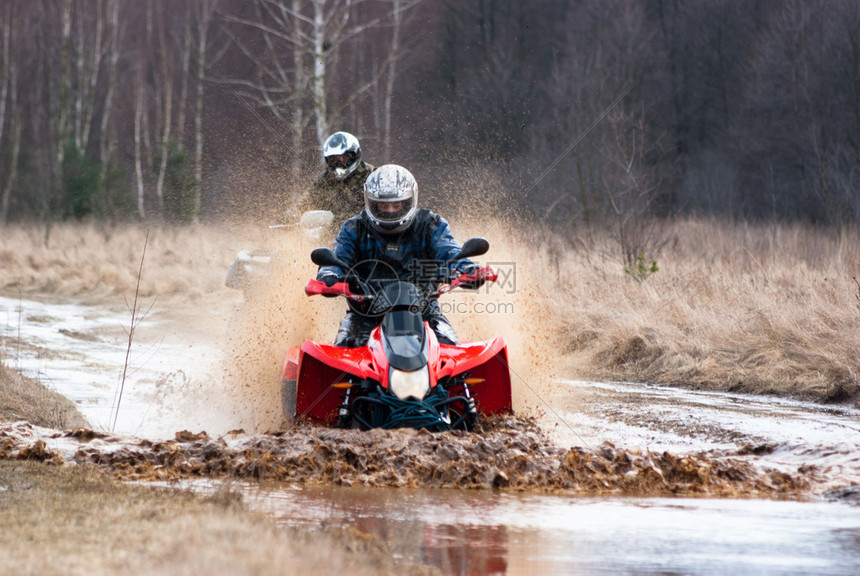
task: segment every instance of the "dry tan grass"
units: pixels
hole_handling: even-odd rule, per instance
[[[371,575],[397,573],[432,574],[430,569],[395,564],[383,546],[361,534],[329,532],[310,535],[277,527],[269,517],[246,510],[235,493],[223,492],[204,498],[187,492],[123,485],[85,467],[55,467],[36,462],[0,461],[0,523],[3,527],[0,556],[4,574],[54,574],[95,576],[124,573],[135,574],[182,575],[200,574],[223,575],[339,574]]]
[[[141,260],[146,246],[140,292],[143,297],[157,296],[161,298],[175,296],[192,299],[222,287],[227,266],[239,249],[247,247],[248,237],[254,234],[254,228],[237,224],[233,227],[203,226],[169,227],[128,225],[120,228],[107,225],[83,224],[62,224],[52,226],[46,240],[45,227],[29,225],[10,225],[0,229],[0,291],[9,294],[46,294],[75,297],[90,303],[98,303],[108,296],[134,294]]]
[[[9,421],[26,420],[38,426],[60,429],[77,428],[88,424],[72,402],[63,396],[47,388],[38,381],[25,377],[17,372],[6,367],[0,357],[0,419]]]
[[[570,369],[580,377],[656,382],[695,388],[799,396],[821,401],[860,402],[860,304],[855,276],[860,275],[860,235],[855,231],[822,231],[800,226],[733,226],[707,221],[682,221],[670,224],[665,231],[671,240],[658,260],[660,270],[639,283],[625,274],[607,238],[600,239],[592,250],[568,250],[563,260],[565,327]]]

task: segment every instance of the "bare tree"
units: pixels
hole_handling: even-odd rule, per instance
[[[646,158],[659,153],[659,141],[653,142],[644,118],[644,105],[637,114],[615,109],[607,116],[612,136],[604,145],[604,153],[614,169],[611,173],[604,174],[603,188],[612,208],[615,237],[620,247],[625,269],[638,279],[643,279],[651,271],[656,271],[656,255],[665,243],[658,221],[653,216],[652,207],[661,183],[647,166]]]
[[[201,194],[203,163],[204,135],[203,123],[204,101],[209,35],[209,29],[218,5],[218,0],[199,0],[197,18],[197,35],[196,66],[197,72],[196,93],[194,111],[194,135],[195,143],[194,166],[194,176],[197,186],[197,190],[194,200],[194,219],[198,217],[201,207]]]
[[[156,82],[156,89],[160,88],[157,100],[161,102],[159,109],[161,120],[161,133],[159,153],[160,159],[156,181],[156,195],[158,202],[158,213],[164,217],[164,181],[168,164],[169,148],[172,136],[173,104],[174,99],[173,92],[173,83],[174,71],[172,67],[172,51],[168,49],[166,24],[158,19],[156,32],[158,37],[160,68],[159,73],[155,74]]]
[[[742,164],[741,183],[749,212],[779,218],[799,218],[835,225],[856,220],[860,213],[860,195],[857,191],[860,144],[856,136],[860,127],[860,9],[855,2],[791,1],[774,6],[758,39],[757,49],[744,83],[747,104],[738,138],[741,154],[752,160]]]
[[[2,194],[2,199],[0,199],[0,224],[6,224],[8,217],[10,199],[15,186],[18,170],[18,160],[20,155],[22,124],[19,115],[17,90],[17,67],[13,63],[10,68],[10,113],[12,114],[11,123],[11,151],[8,171],[6,181],[3,187]]]
[[[105,44],[106,25],[105,0],[96,0],[95,5],[95,14],[83,7],[76,11],[77,32],[73,40],[75,56],[75,80],[76,88],[74,98],[74,143],[77,149],[85,151],[88,147],[97,95],[98,83],[102,61],[106,54]]]
[[[100,165],[99,182],[99,187],[105,190],[112,147],[116,147],[116,141],[112,134],[109,134],[109,128],[112,117],[117,86],[118,66],[121,52],[119,12],[119,0],[108,0],[106,11],[106,16],[108,23],[108,35],[109,39],[107,47],[108,57],[107,83],[100,123],[100,133],[99,160]]]
[[[137,203],[137,211],[140,218],[146,218],[145,191],[143,169],[143,139],[142,134],[143,130],[144,84],[142,77],[142,72],[139,71],[136,79],[134,123],[134,162],[135,184]]]
[[[0,57],[0,143],[2,143],[8,116],[11,130],[10,145],[11,150],[10,159],[7,175],[0,197],[0,226],[7,223],[10,200],[17,174],[17,169],[21,138],[21,123],[19,117],[17,94],[17,64],[10,49],[13,33],[13,4],[6,5],[2,15],[3,20],[0,24],[0,33],[2,33],[3,53]]]
[[[382,156],[387,162],[391,157],[391,112],[396,76],[396,66],[397,60],[400,55],[400,39],[403,11],[409,7],[404,5],[402,0],[392,0],[392,28],[389,68],[386,81],[384,100],[383,125],[383,145]]]
[[[231,84],[256,103],[265,107],[279,120],[286,120],[285,111],[289,111],[294,151],[300,148],[305,127],[312,122],[315,142],[321,147],[328,134],[331,121],[361,95],[377,84],[386,70],[393,77],[394,69],[386,66],[359,85],[349,87],[349,95],[341,100],[333,113],[329,107],[330,66],[343,45],[386,21],[387,14],[360,21],[356,15],[362,0],[257,0],[254,14],[246,17],[227,14],[225,18],[237,27],[229,33],[237,48],[252,62],[255,72],[253,79],[231,77],[220,80]],[[242,28],[250,28],[260,35],[266,48],[262,51],[253,49]],[[404,10],[416,3],[405,4],[397,2],[391,16],[400,17]]]
[[[179,75],[180,88],[178,117],[176,126],[177,136],[177,141],[184,147],[185,125],[189,86],[191,78],[190,71],[191,54],[193,45],[193,38],[191,28],[193,7],[191,3],[185,3],[184,24],[182,32],[176,39],[176,43],[181,46],[181,59]]]
[[[10,49],[12,30],[12,12],[13,4],[8,2],[2,15],[3,20],[0,23],[0,36],[2,36],[2,54],[0,54],[0,142],[2,142],[6,120],[6,107],[12,68],[12,57]]]

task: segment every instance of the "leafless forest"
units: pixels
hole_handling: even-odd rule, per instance
[[[69,219],[190,221],[263,205],[285,205],[320,168],[319,142],[333,130],[349,130],[360,138],[365,158],[376,164],[393,160],[414,170],[431,204],[450,198],[480,200],[498,211],[524,214],[564,231],[583,230],[609,218],[622,234],[645,235],[636,225],[648,216],[707,215],[731,220],[805,221],[837,228],[860,221],[860,4],[852,0],[696,0],[583,1],[533,0],[4,0],[0,6],[0,222],[27,220],[49,223]]]

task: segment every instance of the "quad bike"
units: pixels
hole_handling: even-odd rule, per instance
[[[360,429],[410,427],[437,431],[474,428],[482,416],[512,413],[511,385],[506,346],[502,338],[451,345],[441,343],[427,322],[422,320],[421,310],[431,301],[457,287],[467,287],[477,282],[494,282],[498,277],[489,266],[459,276],[438,288],[438,280],[423,286],[398,280],[384,281],[376,287],[355,277],[330,287],[312,278],[305,287],[306,295],[344,296],[354,311],[381,317],[381,323],[372,330],[365,345],[356,347],[333,346],[308,340],[303,345],[290,348],[286,355],[282,374],[284,410],[287,417],[339,427]],[[466,242],[458,254],[449,262],[486,253],[490,245],[481,237]],[[311,254],[314,264],[346,267],[328,248],[317,248]],[[350,283],[360,288],[360,294],[350,289]]]
[[[240,249],[235,259],[229,266],[225,280],[225,286],[233,289],[242,290],[247,297],[249,291],[259,284],[269,275],[272,265],[272,259],[277,256],[274,250],[268,248]],[[321,210],[303,212],[299,221],[298,226],[309,239],[318,240],[334,225],[334,216],[331,211]],[[269,230],[285,230],[294,227],[290,225],[273,225],[268,227]]]

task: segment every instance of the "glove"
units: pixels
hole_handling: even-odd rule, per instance
[[[467,263],[457,267],[457,272],[460,274],[472,274],[480,268],[476,264],[472,263]]]
[[[330,272],[320,272],[317,276],[316,280],[323,282],[327,287],[331,287],[335,284],[341,282],[342,280],[339,276]]]
[[[485,282],[485,280],[475,280],[477,281],[464,282],[459,285],[466,289],[472,289],[476,290],[480,288]],[[462,274],[472,274],[476,272],[480,269],[477,265],[473,264],[466,264],[457,270]]]

